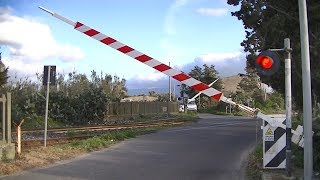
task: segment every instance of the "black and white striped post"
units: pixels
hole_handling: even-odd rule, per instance
[[[278,122],[274,124],[280,124],[278,125],[272,125],[268,123],[268,122],[264,120],[263,123],[263,168],[268,169],[282,169],[286,168],[286,124],[285,126],[286,121],[285,117],[270,117],[273,121],[277,121]]]

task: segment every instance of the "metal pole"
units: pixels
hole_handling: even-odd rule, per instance
[[[48,66],[48,73],[47,86],[46,99],[46,103],[45,118],[45,125],[44,140],[44,147],[46,147],[47,135],[47,124],[48,114],[48,110],[49,94],[50,78],[50,74],[51,66]]]
[[[304,141],[304,180],[311,180],[313,175],[313,153],[312,130],[312,113],[311,90],[310,66],[309,47],[308,28],[308,24],[306,5],[306,0],[298,0],[299,4],[299,14],[300,30],[301,48],[302,68],[302,72],[303,104],[303,109]]]
[[[176,84],[174,82],[173,85],[173,100],[176,101],[176,89],[175,88]]]
[[[291,39],[288,38],[284,39],[284,50],[286,51],[285,56],[285,90],[286,116],[286,168],[287,176],[291,178],[291,139],[292,133],[291,135],[292,121],[291,122],[292,114],[292,104],[291,85],[291,53],[290,40]]]
[[[169,76],[169,101],[172,101],[171,95],[172,97],[171,86],[171,76]],[[170,63],[169,61],[169,65],[170,67]]]

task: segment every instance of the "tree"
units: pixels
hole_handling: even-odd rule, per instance
[[[259,102],[262,103],[264,94],[263,90],[261,86],[261,82],[259,77],[258,77],[256,73],[247,73],[249,74],[245,75],[238,85],[237,87],[237,91],[236,92],[231,94],[231,96],[236,102],[249,106],[253,107],[255,102]]]
[[[208,85],[220,77],[217,75],[219,74],[214,65],[209,66],[205,64],[204,63],[203,68],[196,66],[190,71],[189,75],[194,78]],[[205,96],[201,96],[201,101],[200,99],[201,105],[202,107],[210,105],[212,100],[210,97]],[[189,87],[186,89],[186,93],[190,98],[199,93]],[[218,90],[221,90],[222,88],[222,82],[220,79],[212,85],[212,87]],[[199,100],[196,101],[199,102]]]
[[[0,87],[1,87],[7,83],[8,75],[7,76],[8,72],[8,68],[6,67],[5,66],[2,62],[2,54],[0,51]]]
[[[292,84],[292,96],[297,108],[302,111],[302,84],[301,65],[300,42],[299,16],[298,3],[289,0],[285,1],[273,0],[254,0],[250,1],[246,0],[228,0],[228,4],[235,6],[241,6],[239,11],[232,12],[231,14],[243,22],[246,34],[245,38],[241,44],[244,48],[244,51],[250,53],[247,57],[247,70],[252,70],[254,67],[254,62],[256,57],[256,53],[271,48],[283,48],[283,39],[287,38],[291,38],[291,47],[293,48],[292,57],[292,75],[293,79]],[[310,51],[311,66],[312,88],[313,99],[315,104],[320,94],[320,64],[318,60],[320,56],[319,50],[320,46],[320,33],[319,29],[320,25],[320,6],[318,0],[308,0],[308,13],[309,29]],[[275,75],[267,77],[261,76],[261,80],[265,83],[270,85],[276,90],[282,94],[284,94],[285,89],[284,78],[284,64],[283,61],[280,65],[280,70]],[[279,53],[280,57],[283,59],[282,53]]]

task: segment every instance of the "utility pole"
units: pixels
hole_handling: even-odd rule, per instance
[[[169,76],[169,101],[172,101],[172,97],[171,86],[171,76]],[[169,65],[170,67],[170,63],[169,61]]]
[[[313,152],[312,129],[312,113],[311,90],[310,66],[309,44],[308,31],[308,23],[306,5],[306,0],[298,0],[299,6],[299,14],[300,30],[301,52],[302,72],[303,104],[303,123],[304,131],[303,129],[304,135],[304,180],[311,180],[313,176]]]

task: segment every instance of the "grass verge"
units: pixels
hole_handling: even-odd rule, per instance
[[[83,150],[87,152],[89,152],[103,148],[108,147],[111,145],[115,144],[117,142],[123,141],[123,140],[136,137],[136,136],[155,132],[160,129],[165,128],[163,127],[153,127],[151,128],[135,129],[123,130],[119,130],[111,132],[106,133],[102,135],[97,136],[83,140],[79,140],[70,142],[71,143],[66,144],[66,146],[77,149]]]
[[[260,144],[257,144],[254,150],[254,151],[249,154],[248,163],[246,169],[246,176],[248,180],[257,180],[262,179],[262,173],[261,168],[262,170],[262,164],[263,150],[262,143],[258,143]]]
[[[290,178],[288,178],[286,174],[286,171],[282,169],[280,170],[275,169],[273,170],[266,170],[262,169],[263,159],[263,147],[262,143],[258,143],[253,152],[249,155],[248,162],[246,169],[246,179],[251,180],[258,180],[263,179],[263,175],[264,176],[268,179],[282,180],[286,180]],[[299,160],[300,163],[300,159],[297,161],[293,158],[292,176],[290,179],[302,179],[303,173],[302,175],[303,167],[301,170],[300,164],[296,164]],[[295,148],[292,149],[294,149],[293,154],[294,157],[298,156],[300,157],[300,155],[296,154]]]

